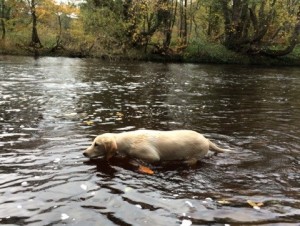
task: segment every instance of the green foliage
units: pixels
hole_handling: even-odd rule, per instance
[[[300,65],[300,45],[297,45],[292,53],[288,55],[278,58],[273,58],[261,56],[257,55],[257,56],[250,55],[238,53],[227,49],[224,45],[215,43],[207,42],[208,41],[203,42],[193,41],[186,50],[184,57],[184,61],[188,62],[205,63],[235,64],[245,64],[268,65],[284,65],[288,66],[291,65]]]
[[[87,37],[86,41],[87,45],[92,46],[91,53],[94,56],[104,55],[119,54],[122,50],[122,44],[123,46],[126,30],[126,26],[122,20],[122,17],[120,17],[120,1],[116,1],[112,2],[108,1],[86,1],[88,2],[81,7],[80,16],[80,20],[82,23],[83,34]]]
[[[196,40],[192,42],[191,42],[187,49],[186,50],[185,55],[185,59],[188,61],[198,62],[217,63],[238,63],[245,64],[247,60],[236,53],[227,49],[226,47],[220,44],[208,42],[209,41]]]
[[[263,1],[245,0],[228,1],[202,0],[191,1],[159,0],[88,0],[79,6],[69,5],[58,5],[52,0],[39,0],[36,6],[37,24],[37,32],[43,47],[38,51],[48,54],[67,55],[85,57],[127,57],[137,59],[182,59],[195,62],[250,63],[259,62],[260,55],[284,55],[294,50],[291,54],[279,60],[299,59],[299,33],[300,19],[299,10],[300,2],[296,0],[289,1],[281,0],[274,1],[270,0]],[[30,0],[0,0],[0,21],[4,21],[3,26],[0,22],[0,35],[5,29],[5,39],[0,41],[1,48],[13,53],[27,51],[31,39],[32,25],[32,18],[30,14]],[[14,51],[19,48],[22,51]]]

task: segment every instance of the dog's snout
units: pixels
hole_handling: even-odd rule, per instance
[[[85,152],[83,152],[83,155],[86,157],[88,157],[88,154]]]

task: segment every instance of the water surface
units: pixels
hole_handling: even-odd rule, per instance
[[[300,219],[300,129],[300,68],[276,68],[237,66],[150,63],[146,62],[104,62],[88,59],[50,58],[46,57],[35,60],[31,58],[2,56],[0,60],[0,224],[25,225],[179,225],[187,223],[194,225],[299,225]],[[158,129],[162,130],[191,129],[202,133],[220,146],[235,149],[234,153],[207,157],[191,168],[181,164],[151,167],[155,172],[154,176],[139,173],[124,160],[117,158],[108,163],[102,160],[90,161],[82,157],[82,152],[90,143],[96,135],[106,132],[122,132],[137,129]],[[246,201],[250,200],[261,206],[254,208]]]

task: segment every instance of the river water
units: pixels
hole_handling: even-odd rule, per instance
[[[88,59],[50,58],[37,58],[1,56],[0,61],[0,224],[23,225],[165,225],[300,225],[300,68],[284,68],[224,65],[205,65],[138,62],[104,62]],[[222,147],[231,148],[234,152],[208,156],[192,168],[181,164],[157,166],[148,165],[154,171],[154,175],[140,174],[124,159],[116,158],[109,163],[101,159],[91,161],[83,157],[82,152],[91,142],[95,136],[105,132],[121,132],[144,128],[165,130],[190,129],[200,132]]]

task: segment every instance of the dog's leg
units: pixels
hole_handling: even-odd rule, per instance
[[[138,168],[140,164],[138,160],[136,159],[130,159],[129,162],[129,164],[136,168]]]
[[[195,166],[198,161],[199,160],[195,158],[191,158],[189,159],[184,161],[184,163],[188,165],[189,166]]]

